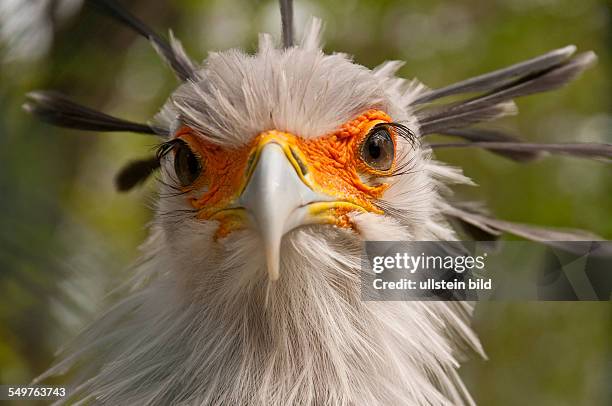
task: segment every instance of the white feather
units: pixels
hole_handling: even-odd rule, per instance
[[[358,232],[322,225],[299,228],[287,235],[282,243],[281,278],[277,283],[268,282],[260,238],[251,230],[236,231],[216,243],[212,237],[217,224],[194,219],[183,196],[164,197],[159,202],[149,241],[143,246],[144,258],[133,288],[125,290],[126,298],[89,327],[65,353],[63,359],[40,379],[74,368],[79,370],[79,392],[73,398],[115,405],[166,405],[170,404],[221,405],[285,405],[289,404],[346,405],[452,405],[473,403],[456,370],[465,347],[483,353],[478,340],[469,327],[470,305],[465,303],[433,302],[362,302],[359,273],[363,240],[455,239],[455,235],[439,212],[445,198],[439,193],[448,182],[470,183],[459,172],[432,161],[428,151],[404,142],[399,155],[413,164],[412,173],[386,180],[393,183],[383,198],[390,209],[387,215],[361,214],[352,216]],[[184,84],[172,96],[158,117],[176,129],[182,119],[222,145],[240,145],[265,129],[287,130],[308,138],[327,133],[367,109],[380,108],[418,133],[418,124],[406,106],[425,87],[393,76],[402,64],[392,61],[372,71],[340,55],[324,55],[320,48],[320,21],[313,19],[300,44],[285,50],[276,48],[270,36],[260,35],[259,52],[251,56],[235,50],[211,54],[199,71],[197,81]],[[171,195],[172,191],[161,185],[161,193]]]

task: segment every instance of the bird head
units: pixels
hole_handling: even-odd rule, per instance
[[[591,234],[545,229],[499,220],[449,199],[450,185],[472,183],[460,171],[432,159],[432,148],[477,147],[517,161],[529,161],[549,151],[607,160],[612,156],[612,146],[605,144],[532,144],[500,132],[470,126],[516,112],[513,99],[563,86],[596,60],[592,52],[571,57],[576,47],[569,46],[499,70],[436,89],[394,76],[402,63],[389,62],[370,70],[342,54],[324,54],[320,42],[321,23],[313,18],[299,43],[293,43],[291,1],[280,0],[283,25],[282,45],[277,46],[270,35],[261,35],[257,52],[250,54],[235,50],[213,53],[201,64],[193,63],[173,36],[168,43],[113,0],[89,0],[148,39],[182,81],[166,102],[153,124],[140,124],[112,117],[77,104],[56,93],[34,92],[24,108],[52,124],[85,130],[145,132],[163,137],[156,156],[131,163],[118,176],[119,190],[130,189],[160,168],[159,199],[138,275],[126,297],[83,333],[74,349],[38,379],[58,374],[91,360],[74,396],[117,404],[473,404],[457,372],[457,359],[466,347],[483,353],[477,338],[468,325],[471,308],[466,302],[370,302],[361,300],[360,269],[364,240],[456,240],[451,220],[479,237],[494,238],[504,231],[535,240],[597,239]],[[422,140],[431,133],[463,138],[461,143],[427,143]]]
[[[158,216],[162,230],[178,252],[198,253],[203,256],[240,245],[235,242],[244,239],[256,241],[255,252],[245,254],[244,262],[249,262],[258,275],[273,281],[283,277],[284,257],[309,251],[300,245],[313,243],[293,236],[308,234],[319,239],[345,240],[344,247],[369,236],[395,239],[421,233],[431,204],[433,181],[423,169],[428,159],[417,139],[418,127],[406,104],[419,90],[392,75],[402,65],[393,63],[371,71],[340,54],[325,55],[319,45],[320,23],[313,19],[299,45],[286,48],[275,47],[269,35],[262,35],[258,52],[251,56],[235,50],[211,54],[195,78],[185,83],[171,96],[159,117],[163,124],[172,129],[169,138],[159,149],[163,180]],[[341,254],[329,248],[318,255],[334,257]],[[209,272],[219,272],[218,266]]]

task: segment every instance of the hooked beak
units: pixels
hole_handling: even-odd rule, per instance
[[[331,202],[334,198],[315,191],[304,183],[297,172],[297,168],[290,162],[289,151],[276,142],[268,142],[260,150],[258,160],[247,185],[238,200],[238,205],[246,209],[248,216],[258,230],[264,243],[268,275],[271,281],[279,280],[280,272],[280,249],[283,236],[290,231],[302,225],[322,222],[322,217],[317,214],[317,210],[313,210],[318,203]]]

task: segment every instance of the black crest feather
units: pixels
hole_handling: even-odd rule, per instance
[[[120,170],[115,179],[115,184],[118,190],[123,192],[128,191],[141,184],[156,170],[161,166],[156,156],[155,156],[137,160],[131,161]]]
[[[506,101],[499,103],[486,103],[471,105],[460,103],[438,108],[434,108],[416,113],[419,121],[421,136],[425,136],[431,134],[442,133],[450,129],[462,128],[481,122],[491,121],[507,115],[516,114],[517,110],[513,101]]]
[[[534,159],[543,153],[561,154],[586,158],[603,159],[607,161],[612,160],[612,144],[594,143],[543,143],[505,142],[475,142],[471,143],[434,143],[429,145],[434,149],[445,148],[482,148],[502,155],[518,161],[525,161]]]
[[[471,142],[524,142],[521,138],[515,135],[510,134],[500,130],[483,128],[462,128],[460,129],[449,129],[444,131],[443,135],[448,135],[461,138]]]
[[[450,129],[455,129],[465,127],[475,123],[492,120],[503,116],[516,113],[513,102],[514,98],[557,89],[572,80],[585,69],[593,65],[596,60],[595,54],[591,52],[580,54],[572,58],[567,58],[575,48],[567,47],[539,58],[516,65],[512,68],[502,69],[496,74],[489,74],[478,77],[425,94],[413,104],[423,103],[424,100],[431,101],[444,96],[471,91],[485,91],[483,94],[456,102],[435,106],[425,107],[415,112],[420,125],[422,136],[435,133],[442,133]],[[522,73],[522,76],[515,77],[516,72]],[[552,62],[557,63],[549,67]],[[559,62],[560,57],[564,58]]]
[[[584,241],[588,242],[595,241],[605,241],[602,237],[596,234],[587,231],[575,229],[563,229],[537,226],[533,225],[511,222],[495,218],[482,212],[468,204],[458,205],[452,206],[447,206],[444,211],[446,216],[461,223],[464,223],[470,227],[478,229],[484,234],[493,238],[503,233],[508,233],[529,240],[543,243],[572,252],[577,246],[569,242]],[[608,252],[605,255],[612,255],[612,253]]]
[[[87,0],[99,9],[113,18],[124,24],[149,40],[156,51],[170,66],[178,77],[183,81],[191,77],[194,77],[195,71],[193,62],[187,56],[179,42],[172,38],[170,43],[164,39],[149,27],[114,0]]]
[[[414,100],[413,104],[421,104],[452,95],[465,93],[489,91],[517,78],[526,77],[535,73],[545,71],[566,61],[576,50],[576,46],[570,45],[563,48],[557,49],[537,57],[491,72],[461,81],[445,87],[429,91]]]
[[[490,142],[497,143],[521,143],[525,141],[519,137],[512,135],[500,130],[480,128],[462,128],[458,129],[448,129],[442,134],[461,138],[471,143],[481,144]],[[540,151],[523,149],[522,151],[506,149],[495,149],[482,147],[494,153],[509,159],[520,162],[528,162],[539,158],[543,155]],[[441,148],[448,147],[448,144],[437,143],[439,144],[429,144],[431,148]],[[471,144],[465,144],[466,147]]]
[[[282,39],[283,47],[286,48],[293,46],[294,42],[293,12],[293,0],[279,0],[282,25]]]
[[[27,94],[27,100],[23,106],[24,110],[32,114],[43,121],[56,126],[91,131],[115,132],[122,131],[140,133],[166,135],[168,130],[162,128],[136,123],[111,116],[73,102],[65,96],[57,92],[51,91],[35,91]]]

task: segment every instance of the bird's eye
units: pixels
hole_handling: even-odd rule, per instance
[[[192,151],[186,143],[181,141],[175,147],[174,168],[179,181],[182,186],[189,186],[197,179],[201,172],[202,168],[200,159]]]
[[[386,171],[390,170],[394,160],[395,148],[391,135],[387,129],[383,127],[374,127],[363,143],[361,149],[361,158],[368,166],[377,171]]]

